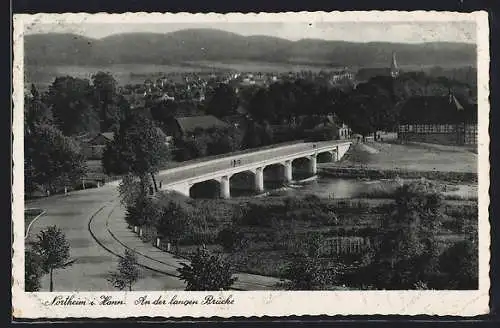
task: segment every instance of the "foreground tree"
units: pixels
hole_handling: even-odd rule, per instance
[[[26,179],[32,183],[40,185],[53,192],[59,187],[65,186],[78,180],[85,174],[86,166],[84,158],[77,143],[70,138],[65,136],[55,126],[44,124],[35,124],[30,130],[29,134],[25,136],[25,147]]]
[[[439,265],[444,281],[450,289],[467,289],[472,290],[478,288],[478,251],[477,242],[473,240],[465,240],[456,243],[445,250],[439,257]]]
[[[178,269],[181,279],[187,283],[186,291],[207,291],[228,290],[238,278],[232,277],[234,272],[231,264],[218,255],[212,254],[207,250],[199,247],[194,254],[190,257],[191,263],[189,264],[182,264],[182,267]]]
[[[285,288],[292,290],[324,290],[333,284],[336,274],[332,268],[326,267],[321,258],[322,236],[317,233],[313,233],[302,241],[299,240],[297,244],[301,245],[301,249],[295,253],[284,270],[284,277],[288,280],[284,285]]]
[[[284,284],[285,288],[291,290],[323,290],[332,284],[332,272],[322,265],[319,258],[315,257],[300,255],[296,254],[285,268],[284,277],[289,281]]]
[[[104,169],[106,173],[122,174],[131,173],[142,179],[146,179],[149,174],[151,176],[155,190],[158,190],[154,174],[158,172],[159,168],[169,159],[170,154],[161,131],[154,125],[152,121],[139,113],[128,113],[123,121],[121,121],[119,130],[113,141],[108,144],[104,152],[102,161]]]
[[[76,78],[68,76],[57,77],[53,83],[49,86],[49,90],[47,94],[46,101],[52,111],[55,123],[65,136],[76,135],[82,133],[96,132],[99,131],[99,118],[98,113],[92,104],[93,90],[88,80]]]
[[[125,219],[128,224],[132,226],[154,225],[157,220],[161,214],[160,209],[151,197],[145,194],[140,194],[133,203],[127,206],[127,210]]]
[[[378,287],[392,289],[411,289],[418,283],[432,284],[438,269],[438,257],[439,251],[437,238],[443,215],[442,210],[442,196],[431,182],[422,181],[402,186],[396,192],[394,213],[383,221],[378,249],[374,257],[374,264],[371,271],[376,272],[375,283]]]
[[[178,252],[179,241],[190,231],[190,225],[191,221],[187,212],[180,204],[174,201],[170,201],[162,208],[161,213],[155,225],[156,229],[160,236],[167,238],[174,244],[177,252]]]
[[[34,84],[32,85],[29,93],[25,94],[24,120],[25,134],[29,134],[36,124],[48,124],[52,122],[52,114],[50,110],[47,105],[43,101],[41,95],[38,91]]]
[[[39,291],[40,287],[40,280],[43,274],[42,264],[42,260],[40,256],[29,248],[25,248],[25,290],[28,292],[34,292]]]
[[[43,271],[50,274],[50,286],[49,291],[52,292],[54,287],[53,275],[53,271],[57,269],[61,269],[66,267],[71,264],[68,262],[70,258],[70,246],[62,230],[55,226],[51,226],[46,229],[41,231],[38,235],[37,240],[33,245],[33,250],[41,257],[41,266]]]
[[[108,281],[116,288],[123,290],[126,288],[131,291],[134,284],[139,280],[140,274],[140,270],[137,262],[137,258],[134,252],[126,248],[124,256],[120,257],[118,265],[116,272],[111,272],[109,278],[108,276]]]

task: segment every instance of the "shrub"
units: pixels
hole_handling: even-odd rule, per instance
[[[154,225],[160,217],[161,212],[159,206],[155,203],[153,199],[147,196],[141,195],[135,201],[131,206],[127,206],[127,210],[125,218],[127,223],[132,226]]]
[[[471,240],[463,240],[465,241],[458,242],[445,250],[439,257],[439,269],[444,276],[443,279],[449,289],[478,289],[478,252],[477,243]]]
[[[191,264],[182,264],[182,267],[178,269],[180,278],[187,283],[186,291],[212,291],[225,290],[229,289],[236,280],[233,276],[234,270],[231,264],[220,256],[216,254],[212,254],[207,250],[199,247],[196,252],[190,256]]]
[[[220,244],[226,252],[231,252],[239,249],[243,246],[244,238],[244,234],[240,231],[237,230],[235,226],[231,226],[225,228],[218,233],[217,240],[218,244]]]

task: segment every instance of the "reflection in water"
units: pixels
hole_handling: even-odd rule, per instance
[[[330,198],[354,198],[369,194],[376,195],[383,195],[387,193],[391,193],[404,182],[401,180],[373,180],[367,181],[363,180],[334,178],[321,177],[316,180],[301,184],[292,184],[285,190],[280,193],[289,196],[297,196],[307,194],[313,194],[319,197]],[[449,196],[460,197],[466,199],[473,199],[477,198],[477,185],[453,185],[444,195]]]
[[[364,180],[322,177],[310,177],[307,181],[299,182],[295,182],[291,184],[287,184],[283,181],[271,180],[264,181],[264,187],[266,192],[272,195],[300,196],[307,194],[313,194],[319,197],[326,198],[354,198],[368,196],[375,198],[384,198],[390,196],[404,181],[400,179],[384,180]],[[243,175],[231,180],[231,197],[245,197],[255,195],[253,184],[253,176],[249,175]],[[217,182],[211,181],[195,185],[191,190],[191,196],[194,198],[218,198],[220,188]],[[477,199],[478,192],[477,185],[448,185],[447,190],[444,195],[458,198],[471,199]]]

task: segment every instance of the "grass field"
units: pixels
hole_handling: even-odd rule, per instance
[[[455,172],[467,172],[476,173],[478,159],[476,154],[470,151],[470,147],[466,147],[420,144],[412,144],[402,145],[394,143],[389,143],[369,142],[371,143],[353,145],[351,149],[341,161],[330,165],[349,166],[362,166],[373,169],[388,170],[399,169],[411,171],[432,171]]]

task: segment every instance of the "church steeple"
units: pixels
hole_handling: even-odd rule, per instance
[[[397,65],[396,58],[396,53],[394,52],[392,52],[391,69],[391,76],[394,78],[398,76],[399,74],[399,69]]]

